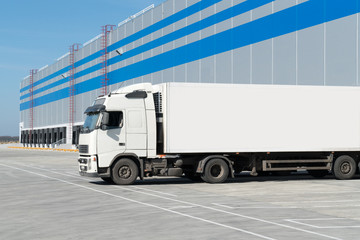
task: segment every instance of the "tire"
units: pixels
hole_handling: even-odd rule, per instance
[[[201,177],[205,182],[210,183],[223,183],[228,178],[229,172],[229,168],[225,161],[221,159],[210,159],[205,166],[204,172],[201,176]]]
[[[115,184],[120,185],[129,185],[134,183],[138,176],[139,172],[137,164],[132,160],[127,158],[123,158],[116,162],[112,169],[112,174],[111,178]]]
[[[341,180],[345,180],[352,179],[356,173],[357,167],[355,160],[351,157],[347,155],[342,155],[336,159],[334,164],[333,167],[333,171],[335,178]]]
[[[310,175],[315,178],[322,178],[329,174],[329,171],[327,170],[308,170],[309,175]]]
[[[101,177],[101,179],[107,183],[112,184],[114,184],[113,179],[112,181],[111,177]]]

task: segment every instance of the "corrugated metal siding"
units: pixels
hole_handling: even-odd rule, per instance
[[[210,54],[223,46],[216,46],[219,42],[227,45],[229,40],[215,42],[211,45],[202,45],[192,52],[188,52],[187,46],[231,29],[261,20],[280,12],[285,11],[297,4],[309,4],[319,0],[284,0],[270,1],[266,4],[204,28],[201,28],[202,24],[206,24],[206,19],[218,14],[246,1],[240,0],[222,0],[204,9],[156,30],[122,46],[125,53],[121,58],[113,49],[109,55],[112,60],[121,60],[109,66],[112,78],[111,90],[134,83],[145,82],[157,83],[174,81],[181,82],[249,83],[258,84],[340,85],[352,86],[359,85],[359,14],[347,16],[340,19],[244,46],[215,54]],[[34,104],[49,101],[45,104],[40,104],[34,108],[34,127],[39,128],[54,125],[66,125],[68,121],[68,100],[66,96],[68,84],[61,75],[68,72],[69,56],[64,57],[35,75],[35,84],[39,79],[41,83],[34,87]],[[119,27],[111,33],[109,45],[117,43],[163,20],[168,21],[169,17],[200,2],[199,0],[189,0],[183,1],[169,0]],[[84,118],[83,111],[100,93],[100,80],[98,86],[89,80],[100,76],[100,70],[93,70],[101,62],[98,56],[75,69],[77,73],[82,75],[75,80],[77,84],[84,83],[88,86],[97,86],[99,88],[76,95],[76,107],[75,122],[82,122]],[[28,77],[21,82],[21,117],[25,129],[29,127],[29,111],[26,106],[29,100]],[[98,39],[80,49],[75,56],[76,61],[85,60],[100,50],[100,40]],[[147,70],[134,68],[131,73],[135,71],[143,74],[130,74],[130,78],[123,83],[119,82],[128,74],[126,67],[131,68],[137,63],[149,60],[151,64],[146,66]],[[173,50],[179,50],[176,55],[170,55],[166,62],[160,62],[166,69],[156,68],[159,63],[152,59],[165,53],[171,54]],[[337,0],[327,0],[328,3],[350,4],[356,0],[341,1]],[[290,23],[297,24],[296,13],[286,18]],[[186,28],[185,33],[179,37],[172,40],[171,36]],[[177,58],[187,58],[191,60],[177,65]],[[191,31],[191,27],[200,21],[200,30]],[[250,38],[254,32],[250,31],[240,37]],[[204,51],[201,46],[208,47],[204,50],[209,52],[209,56],[201,57]],[[233,36],[230,43],[243,40]],[[127,59],[126,55],[135,51],[139,51]],[[247,1],[253,4],[266,1]],[[190,57],[194,55],[199,55],[200,59]],[[145,47],[149,44],[155,44],[150,47]],[[155,45],[159,41],[164,44]],[[325,11],[316,14],[326,14]],[[119,74],[116,70],[124,71]],[[47,100],[51,97],[56,100]]]

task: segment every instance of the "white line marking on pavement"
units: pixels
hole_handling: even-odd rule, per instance
[[[359,194],[360,192],[360,191],[354,190],[352,191],[347,191],[327,192],[322,192],[318,191],[314,192],[309,191],[305,192],[302,192],[301,195],[314,194],[336,194],[341,195],[349,193],[350,194],[355,194],[353,193]],[[272,193],[272,196],[294,196],[294,194],[301,194],[298,192],[294,192],[292,193]],[[252,194],[243,192],[245,193],[240,195],[246,197],[253,196],[251,197],[258,196],[266,196],[266,194],[260,194],[262,193],[256,194]]]
[[[323,208],[346,207],[355,207],[360,206],[360,205],[348,205],[348,206],[341,204],[343,205],[328,205],[330,206],[323,205],[315,206],[317,205],[307,206],[270,206],[273,203],[269,202],[269,206],[246,206],[248,204],[244,204],[244,206],[229,206],[225,204],[213,203],[211,204],[225,208],[232,209],[303,209],[305,208],[310,209]]]
[[[223,224],[202,218],[193,216],[188,214],[186,214],[172,210],[164,208],[151,204],[135,200],[117,195],[102,191],[92,188],[64,180],[58,178],[52,177],[42,174],[11,166],[3,164],[0,164],[2,166],[14,169],[25,172],[42,177],[54,180],[85,189],[106,195],[124,200],[142,205],[155,208],[161,210],[179,215],[197,220],[215,225],[241,232],[258,237],[263,239],[274,240],[276,239],[268,237],[267,237],[263,235],[252,232],[242,229]]]
[[[83,179],[87,177],[82,176],[79,176],[79,175],[72,172],[64,172],[67,174],[62,174],[58,172],[54,171],[55,170],[53,169],[51,170],[46,169],[42,168],[36,167],[32,165],[31,168],[38,169],[38,170],[42,170],[58,174],[66,176],[72,176],[81,179]],[[132,188],[139,189],[146,191],[148,191],[165,195],[171,196],[173,197],[177,197],[177,195],[172,194],[154,190],[138,187],[135,186],[131,186]],[[95,179],[93,178],[88,177],[86,178],[89,179]],[[27,165],[15,164],[18,165],[25,166]],[[58,169],[54,169],[57,170],[60,170]],[[31,167],[29,166],[27,166],[27,167]]]
[[[79,174],[75,174],[74,172],[65,172],[66,174],[74,176],[79,176]]]
[[[296,227],[279,223],[273,222],[266,220],[253,217],[235,213],[226,211],[224,210],[206,206],[189,202],[179,200],[153,194],[145,192],[138,191],[130,188],[132,186],[124,187],[116,185],[114,187],[143,194],[172,201],[177,202],[188,205],[192,205],[198,207],[224,213],[227,214],[244,218],[269,224],[278,226],[303,232],[320,236],[331,239],[337,240],[341,240],[342,239],[323,234],[308,230],[303,229]],[[82,177],[77,177],[60,173],[54,172],[54,173],[66,176],[68,176],[76,178],[80,178]],[[45,169],[37,168],[41,170],[52,172],[52,171]]]
[[[131,186],[131,188],[139,189],[141,190],[148,191],[161,194],[170,196],[175,197],[177,197],[177,195],[166,193],[154,190],[143,188],[139,187]]]
[[[285,203],[283,204],[290,203],[288,204],[295,203],[336,203],[340,202],[338,203],[349,202],[358,202],[358,200],[325,200],[321,201],[302,201],[286,202],[270,202],[268,203],[281,204]]]
[[[308,219],[286,219],[288,220],[292,220],[307,221],[318,221],[333,220],[350,220],[347,218],[310,218],[312,219],[306,218]],[[351,218],[351,220],[360,220],[360,218]]]
[[[235,208],[229,206],[217,203],[211,203],[214,205],[226,208],[233,209]]]
[[[336,229],[353,228],[360,228],[360,226],[353,225],[349,226],[319,226],[302,222],[299,222],[305,219],[286,219],[285,219],[283,220],[291,222],[293,223],[302,225],[307,226],[314,228],[321,229]],[[309,221],[314,220],[318,221],[333,220],[340,220],[340,219],[344,220],[344,219],[348,220],[350,219],[342,218],[327,218],[329,219],[323,218],[325,219],[306,219],[307,220]]]
[[[177,209],[181,209],[194,208],[194,206],[174,206],[176,207],[167,208],[171,210]]]
[[[352,202],[359,202],[359,200],[326,200],[322,201],[279,201],[273,202],[269,201],[266,203],[273,204],[290,204],[307,203],[335,203]],[[258,202],[248,202],[250,203],[246,203],[246,205],[255,205],[260,203]]]
[[[234,209],[302,209],[302,207],[285,207],[279,206],[267,207],[263,206],[253,207],[229,207],[225,205],[221,204],[214,204],[213,202],[213,205],[217,205],[222,207]]]

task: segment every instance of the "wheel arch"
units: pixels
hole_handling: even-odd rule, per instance
[[[333,155],[334,155],[333,160],[333,164],[337,158],[341,156],[346,155],[352,157],[354,159],[356,163],[360,163],[360,152],[350,151],[352,152],[334,152]]]

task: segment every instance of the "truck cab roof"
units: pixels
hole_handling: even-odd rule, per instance
[[[125,94],[130,93],[134,91],[138,91],[142,90],[147,92],[150,93],[153,91],[153,87],[151,83],[139,83],[141,84],[136,84],[129,86],[123,87],[113,91],[112,94]]]

